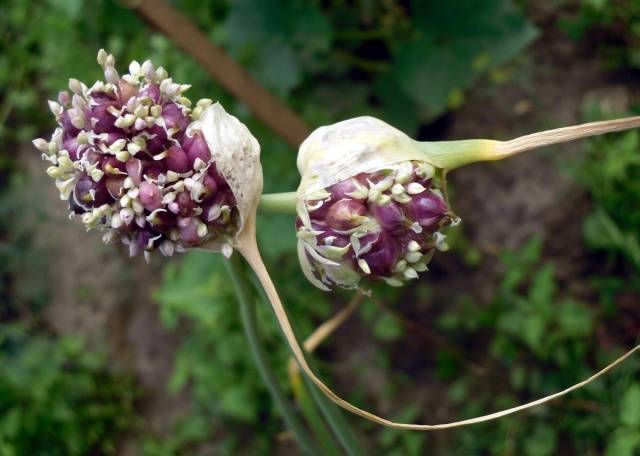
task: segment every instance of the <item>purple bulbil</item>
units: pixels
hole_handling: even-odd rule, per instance
[[[408,175],[406,162],[371,173],[358,175],[325,188],[328,194],[325,199],[304,201],[310,220],[306,223],[299,217],[296,222],[300,242],[306,244],[307,256],[312,268],[311,272],[323,286],[357,286],[360,277],[386,281],[393,285],[400,285],[403,281],[417,277],[417,273],[425,270],[435,248],[445,248],[444,237],[439,230],[452,222],[453,218],[444,199],[435,187],[433,180],[424,178],[416,171],[421,163],[411,162],[412,172]],[[355,274],[344,274],[344,267],[354,270]],[[309,249],[317,250],[314,256],[308,253]],[[326,261],[318,260],[325,255]]]

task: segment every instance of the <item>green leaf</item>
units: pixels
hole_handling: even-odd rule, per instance
[[[403,328],[396,317],[388,313],[383,313],[377,320],[374,325],[373,330],[376,337],[383,340],[393,340],[401,336],[403,332]]]
[[[293,217],[286,215],[259,216],[258,223],[259,228],[258,235],[261,250],[267,258],[275,261],[284,254],[288,254],[297,258],[296,255],[296,245],[297,241]]]
[[[616,223],[604,209],[598,208],[585,219],[583,227],[584,236],[587,244],[596,249],[610,250],[622,253],[626,257],[640,270],[640,243],[636,234],[624,232]]]
[[[411,136],[415,134],[419,125],[420,121],[418,113],[418,106],[408,94],[404,92],[393,75],[387,73],[378,78],[375,85],[375,94],[381,101],[384,120]]]
[[[268,43],[260,47],[259,57],[254,65],[255,73],[260,81],[267,87],[271,88],[278,94],[283,96],[289,93],[299,82],[301,78],[301,73],[300,64],[297,56],[293,49],[285,43],[281,42],[275,43]]]
[[[593,315],[591,310],[585,306],[570,300],[561,303],[557,306],[556,317],[563,334],[569,337],[586,337],[591,333],[593,325]]]
[[[49,0],[49,3],[53,6],[62,10],[70,19],[74,19],[78,17],[81,11],[83,4],[83,0]]]
[[[412,98],[432,116],[436,116],[445,110],[449,104],[461,96],[460,91],[469,87],[478,76],[512,58],[525,48],[537,35],[536,31],[518,12],[510,0],[462,0],[454,2],[427,2],[414,0],[412,6],[418,31],[415,38],[399,46],[394,53],[392,74],[408,95]]]
[[[634,382],[627,390],[622,397],[621,402],[620,421],[626,425],[640,428],[640,384]]]
[[[640,447],[640,433],[638,433],[637,429],[624,429],[619,429],[614,432],[606,448],[605,456],[633,456],[637,453],[634,451]]]
[[[527,456],[547,456],[555,453],[557,442],[557,435],[554,428],[545,424],[539,424],[534,428],[525,441],[525,452]]]

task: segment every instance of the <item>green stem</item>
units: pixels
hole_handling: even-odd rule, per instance
[[[304,378],[314,400],[348,455],[351,456],[359,456],[365,454],[359,443],[357,438],[340,409],[333,403],[304,375]],[[311,360],[307,360],[314,370]]]
[[[302,372],[306,384],[315,402],[347,454],[351,456],[359,456],[365,454],[364,450],[362,449],[357,437],[344,416],[341,410],[323,394],[308,378],[304,372]],[[254,284],[265,302],[269,302],[265,292],[256,279]],[[313,360],[307,358],[308,363],[315,371]],[[299,339],[296,333],[296,338]]]
[[[258,336],[254,301],[250,299],[248,293],[249,285],[244,272],[242,269],[240,256],[236,254],[225,262],[237,295],[240,307],[243,326],[248,343],[260,374],[272,397],[280,409],[287,426],[293,433],[298,443],[305,454],[313,455],[317,454],[315,445],[302,424],[298,419],[289,402],[278,385],[274,374],[267,363],[265,354]]]
[[[482,161],[495,160],[502,158],[496,152],[496,148],[500,141],[480,139],[473,140],[444,141],[432,142],[416,142],[424,153],[427,161],[440,168],[448,171],[469,164]]]
[[[310,395],[309,391],[302,379],[301,375],[298,373],[295,377],[291,379],[293,393],[299,405],[306,420],[322,446],[324,454],[338,456],[344,453],[338,445],[335,438],[318,410],[314,401]]]
[[[425,155],[425,160],[447,171],[469,164],[482,161],[501,160],[530,150],[579,139],[636,128],[640,128],[640,116],[594,122],[538,132],[519,137],[508,141],[498,141],[482,139],[434,142],[415,142]]]
[[[271,214],[296,214],[296,192],[286,192],[284,193],[262,194],[259,207],[260,212]]]

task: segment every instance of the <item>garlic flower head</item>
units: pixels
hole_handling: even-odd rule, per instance
[[[455,220],[441,191],[440,171],[427,159],[417,143],[402,132],[373,117],[360,117],[317,129],[301,145],[297,163],[301,176],[301,184],[297,192],[297,220],[298,254],[302,269],[309,280],[319,288],[328,289],[334,286],[356,288],[363,277],[386,282],[397,286],[425,271],[434,251],[448,248],[441,229]]]
[[[71,218],[77,215],[88,230],[97,228],[105,231],[104,242],[119,240],[128,245],[131,256],[143,252],[146,259],[156,248],[166,257],[190,247],[206,247],[230,255],[236,239],[260,194],[262,182],[258,143],[246,127],[234,117],[226,113],[220,104],[207,99],[200,100],[194,105],[184,94],[189,85],[175,83],[162,67],[155,68],[151,62],[131,62],[128,74],[118,75],[113,55],[100,50],[97,61],[104,69],[105,81],[98,81],[90,87],[75,79],[69,79],[69,91],[59,92],[58,101],[50,101],[49,105],[59,125],[49,141],[40,138],[32,141],[51,165],[46,171],[55,181],[62,200],[68,201]]]

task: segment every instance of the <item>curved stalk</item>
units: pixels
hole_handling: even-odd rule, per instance
[[[294,396],[304,416],[310,427],[316,436],[323,450],[323,454],[334,456],[338,456],[344,453],[342,450],[321,414],[316,407],[316,404],[310,394],[310,388],[314,386],[307,386],[299,375],[291,384]]]
[[[247,223],[237,239],[237,249],[242,254],[253,270],[265,291],[284,334],[297,362],[310,381],[314,383],[320,391],[336,404],[344,409],[378,424],[397,429],[424,431],[430,431],[460,427],[492,420],[519,412],[548,402],[585,386],[608,372],[629,357],[640,350],[640,345],[633,348],[590,377],[563,390],[524,404],[504,410],[473,418],[438,424],[417,424],[396,422],[360,408],[339,396],[320,379],[308,362],[298,341],[281,300],[260,255],[255,236],[255,216]]]
[[[308,353],[312,353],[315,349],[347,320],[359,306],[363,300],[365,294],[359,289],[349,303],[333,316],[315,329],[313,333],[304,340],[303,347]],[[299,374],[299,368],[294,359],[290,357],[288,369],[291,383]]]
[[[294,435],[303,452],[310,455],[316,455],[315,445],[302,424],[298,419],[289,402],[278,385],[274,374],[267,363],[265,353],[258,337],[254,302],[249,297],[247,291],[249,286],[241,267],[240,258],[236,255],[225,261],[235,289],[240,307],[243,326],[249,346],[260,374],[271,395],[278,406],[288,427]]]

